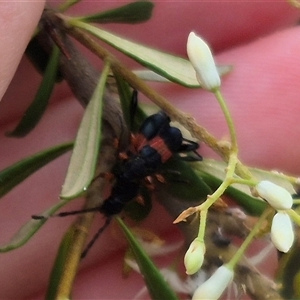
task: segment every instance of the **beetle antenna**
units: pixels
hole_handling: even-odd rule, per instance
[[[87,254],[96,241],[102,233],[108,226],[111,222],[112,218],[111,217],[107,217],[105,223],[99,229],[93,237],[91,241],[88,244],[85,249],[82,253],[81,255],[81,259],[83,259]]]
[[[98,206],[96,207],[94,207],[80,210],[72,211],[61,212],[53,215],[48,216],[38,215],[31,215],[32,219],[37,220],[43,220],[54,217],[63,217],[71,215],[81,214],[86,213],[98,211],[100,211],[100,207]]]

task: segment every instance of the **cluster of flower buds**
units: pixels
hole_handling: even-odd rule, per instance
[[[256,186],[256,189],[260,197],[266,200],[277,212],[273,218],[272,222],[271,231],[271,239],[276,248],[280,251],[285,253],[289,251],[294,241],[294,234],[292,221],[286,211],[292,208],[293,201],[292,197],[287,190],[267,180],[259,182]]]
[[[221,80],[210,49],[203,39],[199,38],[193,31],[189,35],[187,43],[187,54],[192,65],[195,70],[197,79],[202,88],[213,92],[219,88],[221,84]],[[219,267],[216,271],[209,279],[198,287],[195,291],[192,300],[202,299],[218,299],[233,279],[234,273],[232,269],[225,265]],[[187,274],[190,275],[194,274],[199,271],[203,263],[206,248],[203,239],[196,238],[191,244],[185,255],[184,262]]]
[[[210,49],[206,42],[198,36],[193,32],[191,32],[188,37],[187,44],[187,53],[190,61],[192,65],[195,70],[197,79],[200,84],[203,88],[208,90],[213,91],[219,88],[221,83],[219,74],[216,66]],[[203,239],[196,238],[191,244],[185,256],[184,261],[186,269],[187,274],[191,275],[197,272],[201,267],[204,259],[205,249],[205,245]]]
[[[277,212],[272,220],[271,237],[273,243],[277,249],[283,252],[288,252],[294,241],[294,234],[292,221],[286,211],[292,208],[293,200],[289,192],[283,188],[269,181],[261,181],[256,185],[256,189],[260,197],[267,201]],[[199,37],[193,31],[189,35],[187,43],[187,53],[190,61],[196,73],[197,80],[204,89],[214,92],[219,89],[221,82],[212,54],[208,45]],[[205,282],[197,288],[193,296],[192,300],[201,299],[218,299],[229,284],[233,280],[234,274],[233,270],[226,265],[223,265]],[[204,259],[205,249],[204,239],[196,238],[191,244],[185,256],[184,261],[186,269],[186,273],[190,275],[196,273],[201,267]]]

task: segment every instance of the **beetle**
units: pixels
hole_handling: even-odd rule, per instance
[[[116,182],[112,189],[111,195],[103,204],[99,209],[104,215],[108,216],[120,213],[122,209],[121,206],[137,196],[139,184],[142,179],[155,173],[161,165],[171,158],[176,153],[195,151],[199,146],[197,143],[184,139],[181,132],[178,128],[170,126],[170,119],[165,112],[161,111],[146,118],[135,138],[133,143],[136,150],[135,154],[130,153],[129,157],[121,166],[119,171],[116,175]],[[198,155],[197,160],[202,160],[202,156]]]
[[[147,117],[142,124],[137,134],[133,136],[132,143],[133,150],[128,152],[128,158],[123,161],[115,172],[115,181],[112,187],[110,196],[99,206],[87,209],[77,211],[61,212],[54,216],[64,216],[84,213],[98,211],[106,217],[106,221],[86,247],[81,257],[83,258],[99,236],[110,223],[113,216],[119,214],[124,208],[126,204],[138,196],[141,182],[141,180],[151,175],[155,174],[161,165],[170,159],[173,155],[192,151],[195,152],[200,145],[197,143],[183,138],[181,131],[177,128],[170,125],[171,120],[165,112],[161,111]],[[44,219],[47,217],[34,215],[32,219]],[[203,160],[198,153],[196,160]]]

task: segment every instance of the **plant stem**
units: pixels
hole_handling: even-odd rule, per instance
[[[74,235],[73,242],[70,249],[66,260],[64,264],[64,268],[61,276],[57,291],[56,300],[64,299],[69,299],[71,294],[72,290],[73,283],[76,275],[80,260],[81,253],[85,243],[89,229],[90,228],[94,217],[94,213],[87,213],[80,216],[75,222],[69,230],[74,230]]]
[[[193,136],[204,142],[226,160],[229,158],[229,151],[219,146],[216,138],[206,131],[207,130],[195,123],[194,118],[179,110],[170,103],[162,96],[149,86],[112,55],[112,54],[102,47],[86,33],[81,29],[74,26],[85,28],[85,23],[68,19],[63,16],[61,16],[65,21],[66,31],[89,49],[95,54],[103,60],[105,59],[110,62],[112,70],[124,78],[129,84],[131,86],[142,93],[163,110],[174,120],[179,122],[192,133]]]
[[[193,117],[179,110],[175,107],[162,96],[149,86],[112,55],[112,54],[102,47],[84,31],[85,27],[90,25],[70,18],[63,15],[57,15],[62,23],[66,32],[71,35],[96,55],[103,60],[105,59],[109,62],[114,73],[118,73],[122,77],[135,89],[142,93],[154,103],[167,113],[173,120],[177,121],[182,125],[190,132],[192,136],[205,143],[209,147],[222,157],[223,161],[229,162],[230,151],[230,147],[222,147],[216,138],[212,135],[203,127],[197,124]],[[236,167],[236,173],[243,178],[251,179],[252,176],[248,169],[238,161]]]
[[[230,112],[228,108],[225,100],[219,88],[213,92],[221,108],[226,120],[229,130],[231,138],[231,150],[237,154],[238,150],[238,146],[237,141],[235,128]]]
[[[226,176],[223,182],[213,194],[208,196],[207,200],[203,203],[201,204],[197,207],[199,211],[206,210],[216,201],[221,197],[227,188],[232,182],[232,180],[238,160],[236,154],[237,153],[232,153],[229,159]]]
[[[291,209],[287,210],[287,212],[288,214],[294,222],[299,226],[300,226],[300,218],[299,214],[292,209]]]
[[[273,210],[271,207],[267,207],[260,217],[258,221],[253,228],[249,234],[230,261],[227,265],[231,267],[233,269],[238,262],[244,254],[246,250],[251,243],[254,238],[259,231],[263,222],[265,221],[267,217]]]
[[[199,228],[198,237],[200,241],[204,241],[205,232],[207,216],[208,212],[208,210],[201,210],[200,213],[200,224]]]
[[[259,182],[253,179],[248,179],[236,178],[232,178],[232,182],[231,182],[232,184],[236,183],[245,185],[250,186],[254,186]]]

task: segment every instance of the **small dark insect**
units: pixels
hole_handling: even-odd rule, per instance
[[[178,128],[170,126],[170,119],[165,112],[161,111],[146,118],[140,128],[138,133],[133,138],[132,147],[135,153],[129,153],[128,157],[121,165],[118,171],[115,175],[115,182],[112,188],[110,196],[105,200],[101,206],[95,207],[89,209],[77,211],[62,212],[54,216],[64,216],[84,213],[89,212],[98,211],[106,216],[106,222],[99,230],[90,242],[82,254],[83,258],[99,236],[110,223],[113,216],[119,214],[128,202],[138,196],[141,182],[141,180],[151,175],[155,174],[160,166],[168,160],[175,154],[190,152],[194,152],[197,156],[196,160],[202,160],[201,156],[194,151],[199,147],[198,143],[184,139],[181,132]],[[45,219],[46,217],[34,215],[32,219]]]

